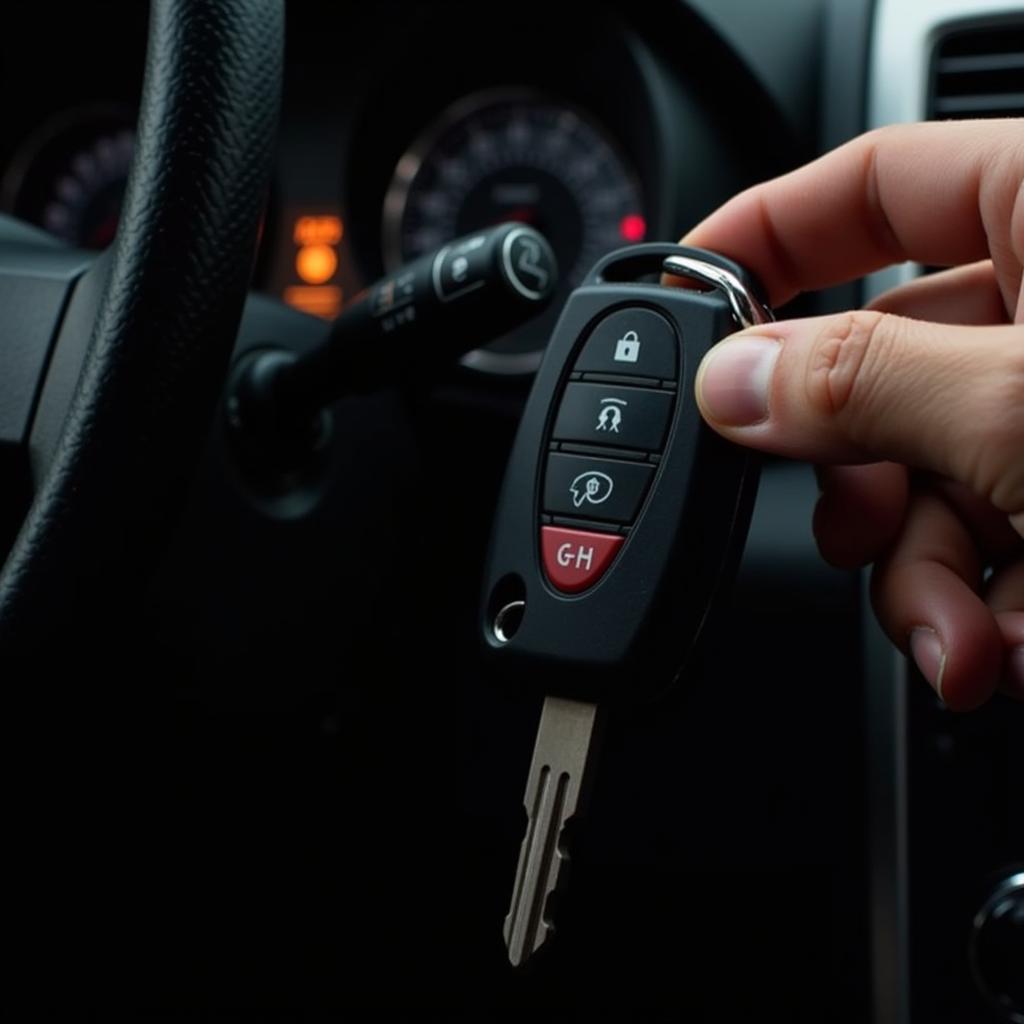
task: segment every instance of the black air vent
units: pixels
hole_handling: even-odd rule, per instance
[[[960,118],[1024,116],[1024,18],[1017,20],[973,28],[960,28],[941,37],[934,52],[928,114],[932,118]]]

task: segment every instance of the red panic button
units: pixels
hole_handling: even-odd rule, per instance
[[[561,528],[544,525],[541,530],[542,554],[545,571],[552,584],[559,590],[566,593],[578,593],[592,586],[601,577],[613,560],[624,540],[622,536]]]

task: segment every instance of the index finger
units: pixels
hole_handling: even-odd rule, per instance
[[[1002,120],[897,125],[867,133],[797,170],[737,195],[686,235],[682,243],[712,249],[732,257],[756,273],[776,306],[802,290],[824,288],[906,259],[947,267],[992,257],[1007,307],[1012,310],[1020,284],[1024,255],[1024,119]]]

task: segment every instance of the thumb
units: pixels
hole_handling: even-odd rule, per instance
[[[1024,326],[976,327],[937,325],[872,311],[861,311],[833,316],[765,324],[726,338],[706,355],[696,375],[697,399],[702,415],[715,430],[739,444],[816,463],[899,462],[956,479],[1009,515],[1016,529],[1024,535]]]

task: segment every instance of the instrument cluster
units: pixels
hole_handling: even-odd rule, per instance
[[[485,40],[466,36],[468,6],[455,3],[423,5],[384,0],[375,6],[346,5],[344,11],[290,6],[278,168],[268,207],[253,286],[305,312],[330,319],[375,279],[455,237],[511,219],[540,230],[550,240],[559,264],[560,289],[548,313],[498,339],[487,339],[462,359],[462,368],[492,378],[520,378],[535,370],[564,300],[594,262],[612,249],[640,241],[674,239],[717,202],[758,174],[755,154],[724,128],[725,111],[699,94],[730,70],[714,32],[682,4],[650,5],[629,13],[619,4],[549,5],[526,0]],[[139,66],[104,64],[73,96],[40,95],[38,111],[24,104],[5,132],[7,150],[0,152],[0,208],[77,247],[101,251],[114,237],[133,152]],[[98,27],[81,18],[69,30],[67,60],[80,58]],[[122,26],[121,51],[144,51],[144,26],[133,6],[134,18]],[[715,71],[697,75],[698,63]],[[756,94],[747,111],[756,115]]]

